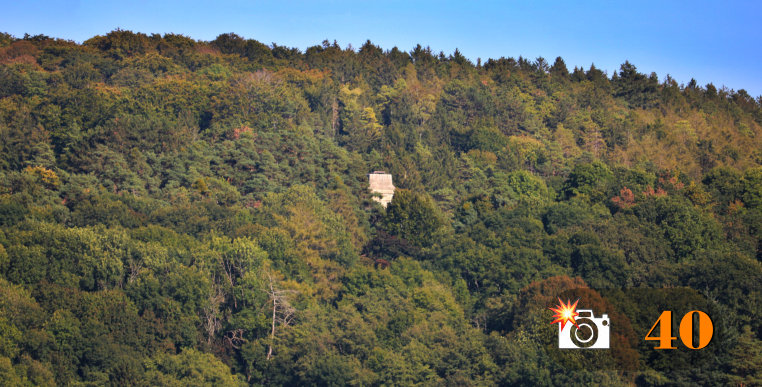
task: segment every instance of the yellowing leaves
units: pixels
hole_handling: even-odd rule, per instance
[[[24,171],[24,172],[37,178],[48,188],[55,189],[60,185],[60,180],[57,174],[53,171],[49,169],[45,168],[41,166],[34,166],[36,167],[28,166]]]
[[[564,157],[569,158],[574,158],[578,157],[582,153],[581,149],[577,145],[573,133],[569,130],[565,128],[562,124],[559,124],[554,133],[554,140],[560,147],[563,153]]]
[[[493,165],[497,162],[497,156],[492,152],[488,151],[484,151],[476,149],[472,149],[467,152],[466,156],[478,164],[482,164]]]
[[[527,136],[510,136],[508,139],[507,151],[513,154],[516,158],[520,166],[521,165],[535,165],[545,152],[546,148],[542,142],[534,138]]]

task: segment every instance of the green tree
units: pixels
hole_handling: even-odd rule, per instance
[[[562,191],[566,198],[582,194],[592,197],[593,199],[597,199],[604,194],[608,184],[611,180],[613,176],[612,172],[606,165],[598,161],[591,163],[583,163],[575,165],[573,170],[570,174],[565,183]]]
[[[434,238],[437,232],[443,225],[442,217],[436,205],[427,194],[403,189],[398,189],[395,193],[391,202],[388,206],[383,221],[383,226],[390,234],[404,239],[417,246],[430,246],[436,242]]]
[[[145,362],[145,371],[151,384],[173,386],[206,386],[210,385],[223,386],[242,386],[246,383],[231,372],[230,368],[223,363],[212,354],[204,353],[191,348],[185,348],[179,355],[158,355],[151,361]]]
[[[748,325],[743,327],[743,330],[735,347],[732,352],[733,358],[731,364],[731,377],[734,382],[740,385],[751,385],[762,384],[762,342],[754,334]]]

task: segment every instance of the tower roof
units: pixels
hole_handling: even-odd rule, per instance
[[[393,193],[395,189],[393,183],[391,174],[381,173],[375,173],[369,174],[369,184],[371,191],[376,192],[383,193],[388,192]]]

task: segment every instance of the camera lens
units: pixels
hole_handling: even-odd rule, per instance
[[[578,327],[573,326],[570,330],[570,337],[575,346],[579,348],[586,348],[594,345],[598,337],[598,329],[596,324],[590,319],[585,318],[583,319],[578,319],[577,322]]]

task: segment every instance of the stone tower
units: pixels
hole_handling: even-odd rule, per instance
[[[381,198],[374,196],[373,199],[381,204],[385,209],[391,201],[393,197],[395,189],[392,180],[392,175],[388,174],[384,171],[375,171],[369,175],[369,187],[373,194],[381,194]]]

